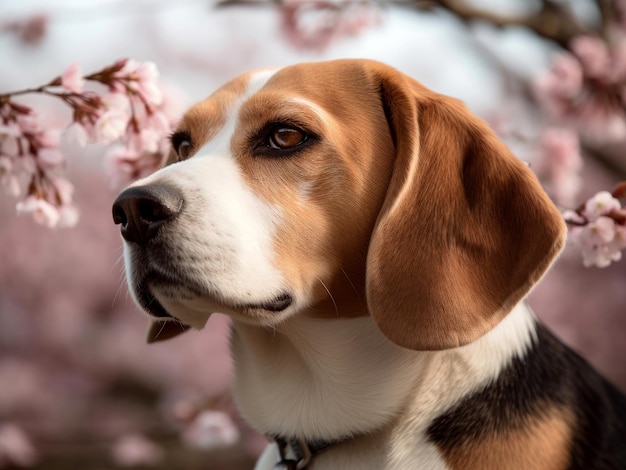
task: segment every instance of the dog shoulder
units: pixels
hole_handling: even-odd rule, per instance
[[[605,380],[579,356],[558,340],[542,326],[537,325],[537,340],[524,356],[513,358],[496,379],[465,398],[434,420],[427,430],[429,440],[437,446],[450,468],[455,469],[479,468],[484,469],[518,468],[523,469],[626,469],[626,398],[612,385]]]

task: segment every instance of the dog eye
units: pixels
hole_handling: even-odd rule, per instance
[[[185,132],[176,132],[171,136],[170,140],[173,148],[181,160],[186,159],[190,155],[192,148],[192,144],[190,136]]]
[[[298,129],[290,127],[277,127],[272,130],[268,137],[268,141],[269,147],[280,150],[289,149],[299,146],[306,141],[307,135],[302,131]]]
[[[176,151],[181,159],[184,159],[188,157],[191,151],[191,142],[187,140],[183,140],[178,146],[176,150]]]

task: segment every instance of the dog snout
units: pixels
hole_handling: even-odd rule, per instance
[[[112,211],[114,223],[120,225],[123,238],[128,241],[143,244],[154,238],[161,228],[181,212],[184,200],[179,192],[173,188],[161,185],[148,185],[128,188],[121,193],[113,204]]]

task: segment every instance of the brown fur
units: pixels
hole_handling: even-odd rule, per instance
[[[564,470],[569,468],[571,458],[569,451],[572,439],[572,415],[560,409],[553,409],[540,416],[536,416],[534,420],[523,427],[510,430],[492,435],[482,440],[472,441],[443,453],[444,458],[452,470],[480,469],[485,470]]]
[[[385,335],[396,344],[416,350],[446,349],[470,343],[491,329],[522,299],[548,268],[562,247],[565,239],[565,226],[561,216],[542,189],[530,169],[509,152],[484,123],[474,116],[458,101],[430,92],[417,83],[386,68],[380,67],[378,74],[392,134],[397,144],[394,171],[385,202],[372,238],[368,258],[367,296],[371,314]],[[405,184],[403,199],[398,201]]]

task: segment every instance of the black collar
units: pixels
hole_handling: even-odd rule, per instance
[[[345,440],[346,439],[339,439],[327,441],[323,440],[307,441],[300,439],[287,439],[280,437],[274,437],[273,439],[276,443],[279,451],[278,460],[274,470],[305,470],[314,457],[330,447]]]

